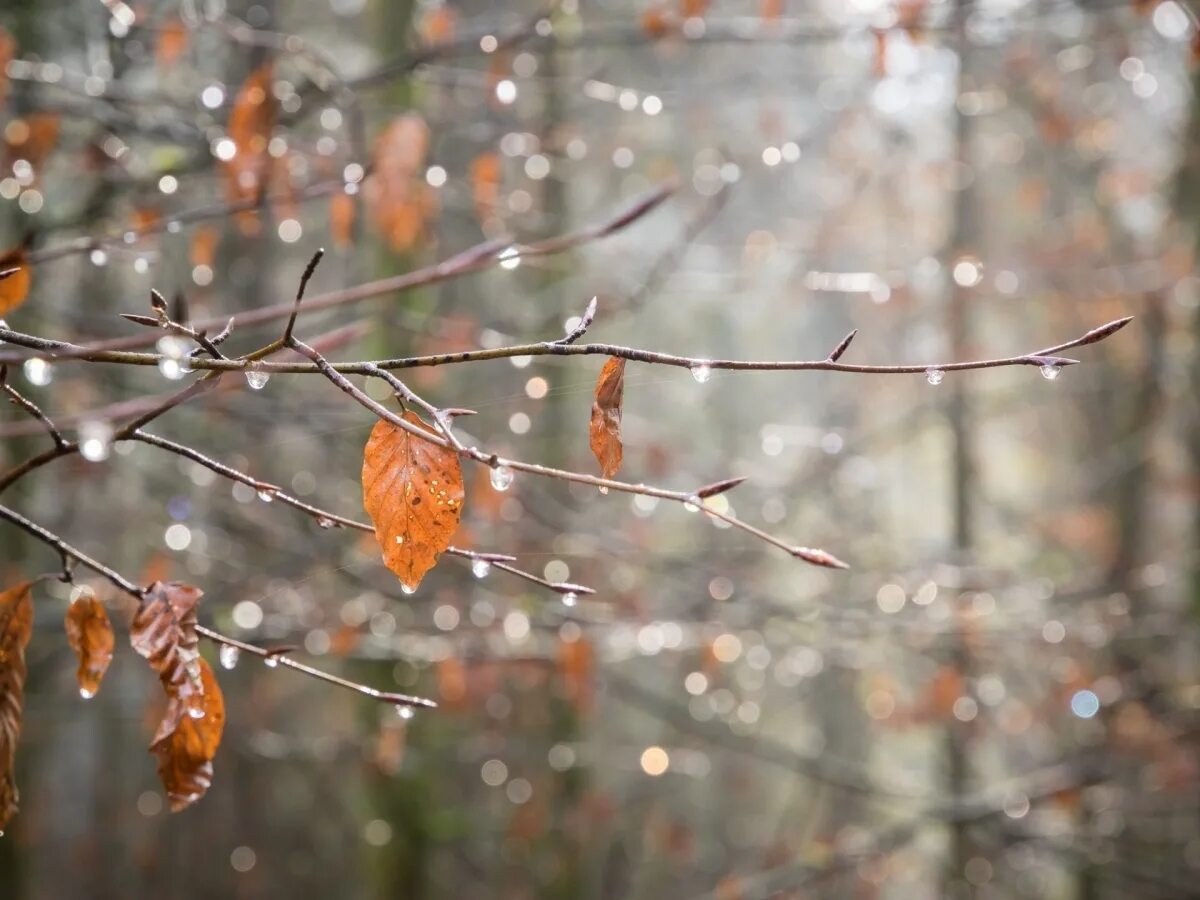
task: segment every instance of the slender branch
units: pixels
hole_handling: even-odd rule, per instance
[[[20,407],[38,422],[46,430],[53,441],[57,449],[63,449],[68,443],[52,420],[47,417],[38,406],[18,392],[7,380],[7,366],[0,366],[0,387],[10,398],[10,402]]]
[[[322,681],[334,684],[380,701],[407,707],[437,708],[436,701],[403,694],[380,691],[301,663],[287,656],[240,641],[203,626],[197,626],[197,632],[214,643],[234,647],[243,652],[274,660],[283,665]],[[0,519],[4,519],[57,551],[65,559],[72,559],[97,573],[119,589],[141,602],[144,596],[144,590],[115,570],[101,563],[69,544],[51,531],[0,504]]]
[[[969,361],[953,361],[898,365],[847,364],[827,357],[810,360],[739,360],[692,357],[603,343],[564,344],[559,341],[546,341],[495,348],[412,357],[324,364],[328,368],[342,374],[375,375],[378,369],[390,371],[529,356],[612,356],[642,363],[692,369],[747,371],[831,371],[858,374],[894,375],[925,374],[932,370],[944,372],[975,370],[1014,366],[1063,367],[1078,364],[1079,360],[1052,355],[1066,349],[1096,343],[1114,334],[1130,322],[1133,317],[1125,317],[1091,330],[1082,336],[1039,351],[1011,356]],[[0,328],[0,340],[41,351],[38,355],[53,360],[74,358],[94,362],[147,366],[158,365],[162,354],[106,350],[100,351]],[[313,363],[274,362],[261,364],[262,370],[274,374],[306,374],[326,370]],[[246,360],[197,359],[193,368],[218,371],[243,370],[251,365]]]

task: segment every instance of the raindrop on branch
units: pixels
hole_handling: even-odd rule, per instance
[[[578,601],[578,595],[574,592],[568,592],[563,594],[561,599],[564,606],[569,607],[575,607]]]
[[[269,380],[270,376],[269,372],[263,371],[256,367],[254,368],[248,368],[245,372],[245,378],[250,388],[257,391],[265,387]]]
[[[697,383],[704,384],[710,379],[712,373],[712,369],[710,364],[706,362],[701,362],[691,366],[690,369],[692,377]]]
[[[403,704],[397,704],[396,709],[397,715],[404,720],[410,720],[414,718],[415,713],[411,706]]]
[[[274,492],[270,490],[265,489],[257,491],[257,495],[259,500],[265,503],[271,503],[274,499]]]
[[[233,670],[236,666],[240,657],[240,648],[229,645],[222,645],[219,651],[219,660],[222,667],[227,670]]]
[[[935,368],[931,368],[926,371],[926,375],[928,382],[932,385],[939,385],[944,379],[945,375],[945,371]]]
[[[482,579],[487,576],[490,571],[491,564],[488,560],[476,558],[471,565],[472,572],[476,578]]]
[[[279,660],[276,655],[270,655],[264,658],[264,665],[270,668],[274,668],[278,666]]]
[[[512,484],[515,477],[514,471],[508,466],[501,465],[492,468],[490,475],[490,482],[493,488],[498,491],[505,491],[509,489]]]
[[[1058,378],[1062,367],[1051,364],[1045,364],[1040,367],[1041,375],[1047,380],[1053,381]]]

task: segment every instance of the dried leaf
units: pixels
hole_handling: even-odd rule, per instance
[[[151,667],[158,675],[170,699],[177,699],[192,713],[203,708],[203,690],[200,673],[196,607],[203,593],[198,588],[178,582],[154,582],[147,590],[146,596],[136,612],[130,628],[130,638],[133,648],[149,661]]]
[[[350,246],[353,240],[353,232],[356,215],[356,197],[339,191],[331,198],[329,210],[331,236],[335,245],[344,248]]]
[[[376,226],[393,250],[401,252],[414,246],[422,233],[426,219],[436,211],[436,199],[421,174],[430,141],[430,128],[420,116],[410,113],[397,118],[379,135],[374,144],[372,174],[367,184],[367,196],[373,210]]]
[[[25,648],[32,634],[33,614],[31,595],[32,582],[27,582],[0,594],[0,831],[18,810],[19,795],[15,782],[15,757],[21,726],[24,686],[26,677]]]
[[[448,5],[442,4],[428,10],[421,16],[418,26],[418,31],[424,44],[429,45],[447,44],[454,39],[457,22],[457,15]]]
[[[81,696],[86,700],[98,693],[101,681],[112,659],[114,648],[114,636],[107,612],[103,604],[91,593],[81,595],[69,605],[65,618],[64,625],[69,645],[76,652],[79,662],[77,677]]]
[[[620,431],[622,411],[625,358],[613,358],[607,359],[596,384],[590,424],[590,446],[600,465],[601,471],[605,478],[610,478],[617,473],[622,462],[623,452]]]
[[[15,57],[17,49],[15,39],[5,30],[0,27],[0,107],[6,102],[9,86],[7,67],[10,61]]]
[[[233,105],[227,127],[228,136],[235,143],[236,154],[224,164],[227,197],[232,202],[245,202],[257,200],[266,189],[273,160],[268,151],[268,144],[275,121],[276,103],[272,91],[273,67],[268,63],[253,71],[243,84]],[[252,234],[259,227],[256,211],[244,210],[236,216],[244,234]]]
[[[488,220],[494,215],[499,200],[502,175],[502,163],[499,155],[493,152],[485,152],[474,159],[470,166],[470,177],[473,201],[477,218],[482,222]]]
[[[187,49],[189,38],[189,34],[186,26],[181,18],[175,17],[169,19],[160,27],[158,40],[155,50],[156,62],[160,69],[169,69],[177,62]]]
[[[13,269],[19,269],[13,274],[0,280],[0,317],[20,306],[26,300],[31,284],[31,271],[25,247],[21,245],[10,249],[0,257],[0,272]]]
[[[207,661],[201,658],[196,661],[202,692],[202,704],[197,707],[187,707],[178,695],[169,693],[168,705],[150,749],[158,758],[158,770],[172,811],[180,811],[202,797],[211,785],[213,774],[212,761],[220,744],[225,720],[225,710],[222,692]]]
[[[464,493],[463,480],[458,456],[452,449],[433,443],[381,419],[375,426],[365,447],[362,474],[365,508],[375,526],[376,535],[385,563],[409,590],[414,589],[450,543],[460,523]],[[438,433],[409,410],[402,418],[432,435]]]

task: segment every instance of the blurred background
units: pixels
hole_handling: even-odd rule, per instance
[[[11,487],[2,500],[138,582],[179,578],[205,590],[200,619],[254,644],[298,646],[297,658],[380,688],[431,695],[442,707],[405,721],[392,708],[249,658],[218,672],[229,712],[212,791],[189,811],[168,813],[148,746],[158,714],[156,680],[126,642],[129,602],[83,569],[78,579],[111,606],[118,652],[99,696],[81,701],[61,623],[70,587],[39,587],[18,771],[23,808],[0,841],[0,896],[7,898],[906,898],[1160,898],[1196,896],[1200,862],[1200,558],[1199,280],[1193,273],[1200,181],[1195,18],[1182,0],[572,0],[490,3],[474,0],[8,0],[0,5],[1,245],[31,241],[32,291],[7,322],[25,333],[79,341],[144,334],[117,313],[146,313],[152,286],[202,320],[288,301],[313,250],[328,248],[311,290],[324,293],[431,265],[492,237],[528,243],[602,223],[667,179],[681,187],[664,205],[612,235],[438,283],[303,315],[297,332],[339,360],[395,357],[553,339],[598,296],[592,339],[705,358],[818,359],[856,327],[845,362],[914,364],[1030,353],[1127,314],[1137,319],[1052,380],[1031,366],[927,376],[717,371],[701,384],[684,369],[628,364],[622,478],[682,490],[739,474],[750,479],[719,501],[756,526],[847,559],[850,572],[818,570],[683,506],[521,475],[502,493],[472,466],[458,545],[515,555],[527,571],[596,588],[573,607],[540,586],[447,556],[410,597],[382,564],[372,536],[320,523],[155,447],[105,440],[139,405],[195,378],[182,370],[59,362],[13,369],[10,380],[95,453],[57,461]],[[152,428],[335,513],[363,519],[359,472],[372,417],[321,378],[279,374],[257,391],[236,375]],[[600,357],[524,357],[400,373],[432,403],[478,410],[458,430],[490,451],[594,473],[586,429]],[[3,583],[57,569],[55,554],[0,524]],[[8,404],[0,415],[0,469],[49,446],[36,424]],[[236,327],[226,349],[243,354],[279,335],[280,322]]]

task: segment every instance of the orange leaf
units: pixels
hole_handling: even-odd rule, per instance
[[[77,676],[81,696],[86,700],[97,694],[102,679],[112,659],[114,647],[114,636],[105,606],[92,593],[81,595],[69,605],[64,622],[68,643],[77,654],[79,661]]]
[[[457,16],[452,8],[444,4],[427,11],[421,18],[418,26],[418,30],[423,42],[428,45],[446,44],[454,39],[457,22]]]
[[[341,247],[347,247],[352,243],[354,223],[356,216],[356,200],[354,196],[339,191],[331,199],[329,209],[331,236],[335,245]]]
[[[179,696],[168,691],[168,705],[150,749],[158,757],[158,770],[172,811],[180,811],[202,797],[211,785],[213,774],[212,761],[220,744],[225,720],[225,710],[222,692],[207,661],[199,657],[197,666],[202,692],[201,705],[189,707]]]
[[[372,521],[385,563],[408,590],[414,589],[449,544],[460,523],[464,491],[460,462],[454,450],[424,439],[381,419],[373,429],[365,448],[362,475],[364,506]],[[436,432],[412,411],[403,414],[404,420],[435,437]]]
[[[4,104],[7,98],[9,84],[7,74],[7,66],[16,54],[16,42],[8,32],[0,27],[0,107]]]
[[[275,122],[276,104],[271,92],[273,70],[270,63],[266,63],[250,74],[242,85],[231,111],[227,127],[228,136],[235,144],[236,154],[224,164],[227,197],[232,202],[256,200],[266,190],[272,159],[267,151],[269,138]],[[254,210],[243,210],[237,217],[244,233],[252,234],[259,224]]]
[[[30,581],[0,594],[0,830],[17,813],[19,796],[15,781],[15,756],[21,727],[24,687],[26,677],[25,648],[32,636],[33,616]]]
[[[154,582],[147,590],[145,598],[139,607],[130,626],[130,638],[133,648],[149,661],[151,668],[158,674],[169,699],[179,701],[192,714],[203,709],[203,692],[199,662],[196,607],[203,592],[197,588],[178,582]]]
[[[614,358],[607,359],[596,384],[590,424],[590,446],[599,463],[603,477],[610,478],[617,473],[622,461],[623,453],[620,431],[622,411],[625,358]]]
[[[166,21],[160,28],[158,42],[156,46],[156,64],[163,69],[168,69],[176,63],[186,50],[188,45],[188,31],[182,19],[175,17]]]
[[[470,177],[472,188],[472,196],[477,217],[482,221],[491,217],[499,200],[502,174],[502,164],[499,155],[493,152],[485,152],[473,160],[470,166]]]
[[[20,306],[26,300],[31,284],[31,270],[24,245],[12,248],[0,256],[0,272],[16,268],[17,272],[0,280],[0,317]]]

